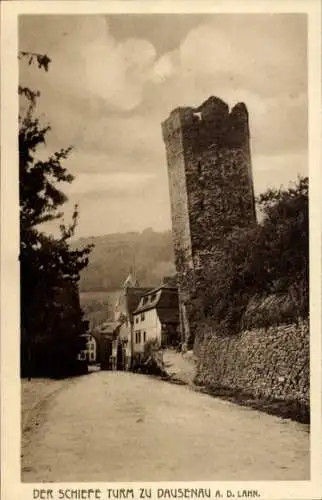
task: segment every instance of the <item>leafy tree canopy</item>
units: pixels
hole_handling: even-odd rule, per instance
[[[261,223],[247,229],[236,229],[226,236],[216,251],[216,256],[212,255],[206,270],[198,277],[199,291],[192,302],[191,315],[198,321],[203,318],[208,318],[218,323],[218,329],[226,333],[239,331],[242,326],[243,316],[250,300],[255,297],[263,299],[269,295],[284,296],[291,308],[285,315],[274,319],[277,323],[289,320],[293,321],[300,317],[307,317],[309,308],[308,249],[308,178],[299,178],[295,185],[287,189],[269,190],[259,196],[257,202],[264,216]]]

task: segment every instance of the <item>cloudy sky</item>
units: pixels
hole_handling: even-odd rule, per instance
[[[20,68],[20,83],[41,90],[41,96],[37,109],[43,120],[53,127],[43,154],[71,145],[75,148],[66,164],[76,180],[65,189],[70,201],[65,211],[67,216],[75,203],[79,204],[80,218],[77,236],[85,236],[137,230],[152,227],[156,230],[163,230],[171,227],[166,160],[160,125],[173,108],[180,106],[197,106],[211,95],[218,96],[232,106],[240,101],[246,102],[250,115],[255,192],[259,193],[271,186],[287,185],[299,175],[307,175],[307,93],[306,16],[301,14],[285,15],[232,14],[198,15],[128,15],[21,16],[19,28],[20,50],[47,53],[52,60],[48,74],[22,61]]]

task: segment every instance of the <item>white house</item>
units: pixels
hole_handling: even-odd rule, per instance
[[[78,359],[81,360],[86,360],[90,363],[95,363],[97,359],[97,341],[91,334],[87,333],[82,335],[82,337],[85,337],[86,341],[85,349],[81,350],[79,354],[78,355]]]
[[[137,308],[133,313],[133,326],[134,330],[133,341],[133,353],[138,354],[143,353],[146,342],[153,340],[157,340],[162,347],[170,345],[177,345],[179,337],[179,316],[178,293],[177,288],[165,285],[163,285],[145,293],[142,297]]]
[[[114,316],[114,320],[121,324],[119,331],[118,342],[118,352],[122,346],[123,367],[126,371],[130,368],[133,357],[135,344],[134,331],[134,325],[133,312],[137,307],[143,294],[152,289],[151,287],[140,287],[138,282],[134,276],[130,273],[123,284],[122,288],[115,307]]]

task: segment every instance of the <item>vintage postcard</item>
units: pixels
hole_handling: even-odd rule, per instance
[[[227,499],[321,499],[321,485],[321,3],[317,1],[228,1],[223,2],[147,1],[4,1],[1,6],[1,155],[1,366],[2,374],[1,451],[2,500]]]

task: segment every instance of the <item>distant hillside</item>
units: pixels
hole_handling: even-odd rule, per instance
[[[100,324],[106,321],[114,319],[114,312],[116,303],[121,291],[121,290],[110,291],[104,290],[106,291],[86,291],[80,293],[80,298],[81,306],[85,315],[85,319],[89,321],[89,325],[91,330]]]
[[[73,246],[78,247],[93,243],[95,247],[91,253],[89,265],[81,274],[80,291],[84,292],[110,290],[115,290],[120,288],[131,268],[133,269],[137,278],[142,286],[157,285],[161,282],[164,276],[174,275],[175,271],[173,260],[173,252],[171,231],[161,232],[155,232],[150,228],[141,232],[117,233],[97,237],[81,238],[75,242]]]

